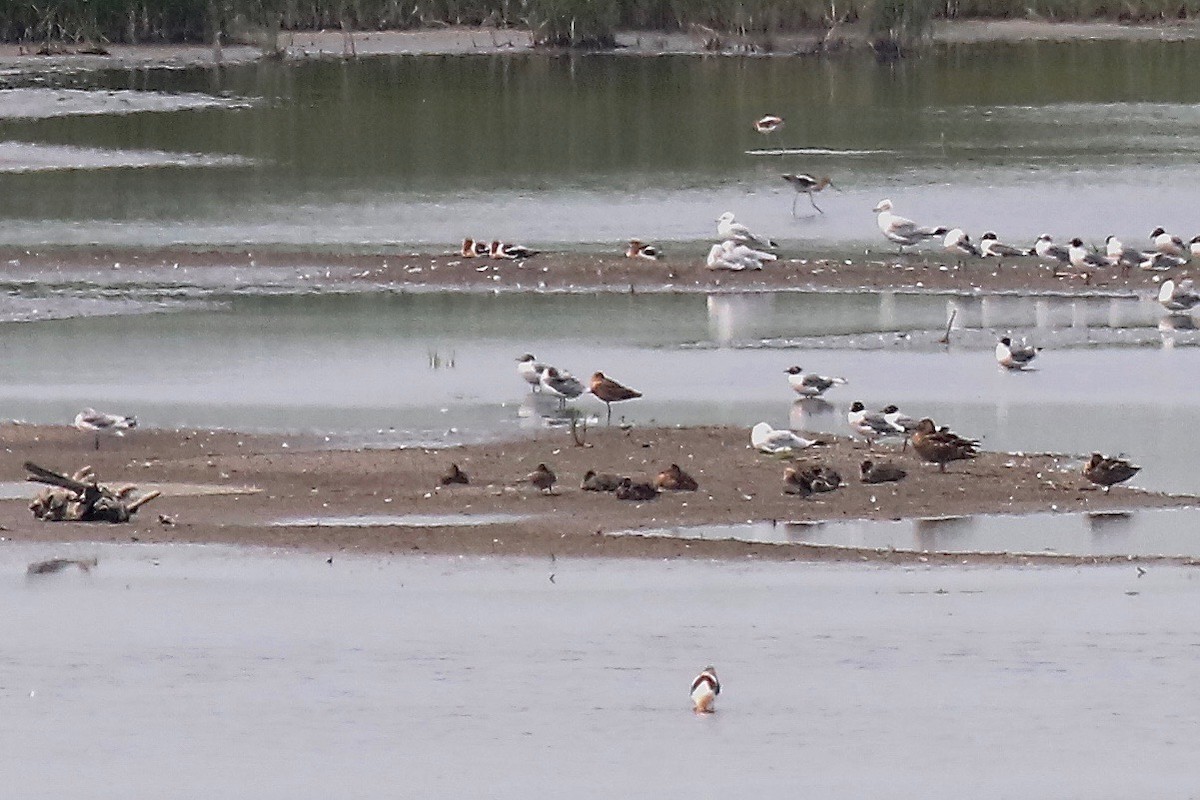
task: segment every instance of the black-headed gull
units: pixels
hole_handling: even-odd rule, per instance
[[[800,366],[791,366],[785,370],[789,384],[798,395],[809,398],[818,397],[831,387],[837,385],[843,385],[847,383],[846,379],[839,377],[830,377],[804,372]]]
[[[996,233],[990,231],[984,233],[980,241],[980,250],[983,257],[1019,257],[1033,255],[1032,251],[1028,249],[1023,249],[999,242]]]
[[[1071,265],[1080,269],[1089,269],[1107,267],[1109,263],[1106,258],[1102,257],[1086,247],[1081,239],[1077,237],[1071,240],[1068,250],[1068,257]]]
[[[565,407],[566,400],[574,400],[584,393],[585,387],[571,373],[548,366],[541,372],[539,381],[542,388],[560,400],[560,407]]]
[[[1125,247],[1121,241],[1114,235],[1108,235],[1105,240],[1107,261],[1112,265],[1121,267],[1123,272],[1141,263],[1145,257],[1143,253],[1135,249]]]
[[[1042,234],[1037,239],[1033,248],[1036,255],[1043,260],[1052,262],[1056,262],[1066,264],[1070,263],[1070,256],[1068,248],[1054,244],[1052,237],[1048,234]]]
[[[894,214],[890,210],[894,207],[889,199],[884,199],[878,203],[874,210],[877,215],[877,223],[882,234],[890,241],[899,245],[902,251],[903,247],[916,245],[928,239],[940,237],[948,233],[949,229],[945,227],[919,226],[911,220]]]
[[[726,211],[717,220],[718,235],[725,240],[732,240],[739,243],[762,248],[774,249],[779,246],[771,239],[757,236],[744,225],[735,221],[734,213]]]
[[[1020,370],[1027,366],[1037,355],[1041,348],[1024,345],[1015,345],[1009,336],[1004,336],[998,342],[995,349],[995,358],[1001,366],[1011,370]]]
[[[982,254],[979,248],[970,241],[970,237],[960,228],[954,228],[947,232],[943,241],[943,248],[947,251],[958,255],[980,257]]]
[[[867,410],[862,402],[856,401],[851,405],[847,415],[848,426],[872,444],[878,438],[897,435],[899,432],[886,419],[882,412]]]
[[[1178,284],[1173,280],[1168,279],[1162,283],[1158,297],[1159,303],[1170,312],[1175,313],[1187,312],[1200,303],[1200,296],[1195,292],[1193,280],[1188,277],[1183,277]]]
[[[542,373],[547,367],[547,365],[537,361],[532,354],[526,353],[517,358],[517,369],[519,376],[529,384],[530,384],[534,391],[540,391]]]
[[[1156,227],[1150,236],[1153,247],[1157,252],[1173,256],[1184,256],[1190,252],[1185,246],[1181,238],[1177,236],[1167,233],[1162,227]]]

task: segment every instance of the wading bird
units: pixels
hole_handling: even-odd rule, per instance
[[[792,216],[796,215],[796,202],[802,193],[807,195],[813,208],[823,214],[823,210],[814,202],[813,194],[818,193],[827,187],[838,188],[833,185],[829,176],[814,177],[808,174],[784,174],[780,176],[793,187],[796,193],[793,199],[792,210]]]

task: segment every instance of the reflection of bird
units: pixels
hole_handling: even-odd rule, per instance
[[[786,494],[807,497],[813,494],[813,488],[808,477],[794,467],[788,466],[784,472],[784,478],[783,493]]]
[[[99,450],[100,435],[105,434],[117,436],[124,436],[124,430],[135,428],[138,424],[136,417],[116,415],[98,412],[91,408],[86,408],[74,418],[74,427],[81,431],[95,433],[95,449]]]
[[[1132,465],[1128,460],[1113,458],[1108,458],[1094,452],[1082,470],[1083,476],[1092,483],[1102,486],[1107,493],[1113,485],[1128,480],[1140,471],[1140,467]]]
[[[943,236],[948,233],[949,229],[942,227],[919,226],[911,220],[891,213],[893,205],[890,199],[884,199],[873,209],[877,214],[877,223],[881,232],[888,240],[900,245],[901,253],[905,246],[914,246],[928,239]]]
[[[799,194],[807,194],[814,209],[823,214],[823,210],[816,205],[813,194],[820,192],[828,186],[834,188],[829,176],[816,177],[806,174],[784,174],[780,176],[795,189],[796,193],[793,198],[792,213],[795,217],[796,209],[796,204]]]
[[[869,460],[864,460],[860,466],[860,478],[863,483],[873,484],[899,481],[905,478],[907,471],[889,463],[876,464]]]
[[[788,376],[788,382],[795,392],[803,397],[818,397],[831,387],[837,385],[844,385],[848,382],[844,378],[823,376],[812,373],[804,373],[800,366],[791,366],[784,371]]]
[[[469,480],[467,474],[460,469],[456,463],[452,463],[445,473],[439,479],[440,485],[445,486],[454,484],[469,485]]]
[[[550,493],[557,479],[555,474],[545,463],[539,463],[535,469],[526,477],[526,481],[544,493]]]
[[[580,488],[586,491],[610,492],[615,491],[622,479],[622,477],[609,473],[597,473],[592,470],[588,470],[585,475]]]
[[[744,225],[735,221],[733,212],[726,211],[717,220],[718,234],[721,238],[756,247],[771,249],[777,248],[777,243],[767,238],[759,238]]]
[[[534,391],[538,391],[540,388],[541,373],[546,369],[547,365],[536,361],[535,357],[531,354],[526,353],[516,359],[517,363],[517,370],[520,377],[530,384]]]
[[[716,696],[720,693],[721,687],[714,667],[709,665],[694,679],[691,685],[691,698],[695,712],[702,713],[710,713],[714,711],[714,704]]]
[[[939,465],[939,472],[945,472],[946,465],[952,461],[970,459],[976,456],[979,441],[962,438],[947,429],[938,430],[932,419],[925,418],[921,420],[912,438],[914,449],[923,460]]]
[[[751,443],[753,447],[761,452],[772,454],[782,453],[807,448],[821,443],[817,440],[808,440],[786,429],[773,429],[767,422],[760,422],[753,427],[751,433]]]
[[[765,115],[754,123],[755,130],[760,133],[770,133],[776,131],[784,125],[785,121],[780,117],[769,114]]]
[[[1020,370],[1027,366],[1037,355],[1041,348],[1024,345],[1014,345],[1010,337],[1005,336],[998,341],[995,351],[995,358],[1000,365],[1011,370]]]
[[[551,366],[546,366],[540,374],[540,386],[560,399],[560,407],[565,406],[565,401],[577,399],[584,391],[583,385],[569,373],[564,370],[559,370]]]
[[[1020,257],[1034,254],[1031,250],[1017,248],[1010,245],[999,242],[996,233],[988,231],[984,233],[980,241],[980,249],[982,257]]]
[[[601,372],[594,372],[590,382],[590,390],[593,395],[605,403],[608,410],[608,420],[611,421],[611,403],[643,397],[641,393],[625,386],[607,377]]]
[[[1033,248],[1036,255],[1043,260],[1058,263],[1067,264],[1070,260],[1070,255],[1068,249],[1053,243],[1052,237],[1048,234],[1043,234],[1038,237]]]
[[[627,258],[641,258],[649,260],[657,260],[661,257],[661,252],[659,248],[653,245],[644,243],[636,239],[630,239],[625,254]]]
[[[631,478],[623,477],[615,489],[615,495],[617,499],[637,502],[641,502],[654,499],[658,496],[658,490],[647,482],[633,482]]]
[[[1200,296],[1194,290],[1193,280],[1184,276],[1178,284],[1169,279],[1162,284],[1158,297],[1159,303],[1171,313],[1187,312],[1200,302]]]
[[[697,481],[691,476],[680,468],[678,464],[672,463],[668,469],[662,471],[656,476],[655,485],[659,490],[678,491],[695,491],[699,488]]]
[[[1182,257],[1190,254],[1190,250],[1186,248],[1181,238],[1168,233],[1161,227],[1156,227],[1150,237],[1154,250],[1167,255]]]

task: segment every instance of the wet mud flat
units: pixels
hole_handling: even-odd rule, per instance
[[[1163,272],[1135,269],[1124,275],[1115,269],[1100,269],[1087,276],[1069,267],[1048,265],[1034,258],[946,260],[933,250],[902,254],[876,252],[843,258],[824,250],[811,258],[801,254],[802,247],[784,245],[779,259],[762,270],[735,272],[706,268],[700,244],[669,246],[668,254],[658,261],[625,258],[622,254],[571,250],[548,251],[524,260],[465,258],[456,253],[407,251],[371,252],[296,251],[254,247],[244,250],[171,248],[0,248],[0,261],[8,278],[59,276],[108,282],[122,279],[116,274],[178,278],[179,270],[232,269],[247,274],[295,269],[299,280],[321,279],[325,286],[353,291],[397,290],[412,291],[494,291],[549,292],[578,291],[659,292],[851,291],[861,289],[975,293],[1084,294],[1126,295],[1156,293],[1162,281],[1187,269]]]
[[[822,464],[838,470],[846,484],[834,492],[805,498],[782,494],[782,474],[789,461],[749,449],[747,431],[739,427],[588,429],[580,447],[566,430],[545,431],[529,438],[438,449],[326,451],[297,437],[244,436],[227,432],[137,431],[124,439],[104,440],[100,452],[92,451],[92,439],[70,428],[0,425],[0,481],[20,481],[25,460],[66,470],[90,463],[104,481],[222,485],[258,491],[166,497],[130,525],[108,526],[37,523],[20,499],[0,503],[0,523],[11,540],[224,543],[325,551],[480,553],[504,555],[809,559],[911,561],[931,555],[870,549],[608,535],[673,527],[754,521],[881,520],[948,515],[1116,510],[1192,506],[1198,500],[1119,487],[1107,494],[1089,487],[1078,472],[1079,458],[982,452],[974,461],[953,463],[946,474],[891,445],[873,447],[832,436],[797,457],[796,464]],[[610,494],[582,491],[579,484],[588,469],[648,480],[674,462],[698,479],[700,491],[667,493],[646,502],[620,501]],[[858,482],[858,464],[867,457],[903,466],[910,475],[897,484],[867,485]],[[539,462],[547,464],[559,478],[551,494],[544,494],[523,481]],[[946,562],[1037,561],[1037,556],[953,554],[932,557]],[[471,477],[468,486],[438,487],[438,478],[453,461]],[[325,518],[383,516],[382,524],[311,524]],[[491,525],[455,523],[455,515],[499,515]],[[1121,558],[1074,558],[1080,564]],[[428,525],[430,518],[447,518],[445,525]],[[1073,561],[1060,556],[1045,556],[1051,562]]]

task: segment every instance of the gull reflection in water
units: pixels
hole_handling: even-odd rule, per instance
[[[1109,536],[1128,532],[1133,520],[1133,513],[1119,511],[1117,512],[1096,512],[1087,514],[1086,518],[1089,530],[1092,534]]]
[[[934,517],[913,519],[913,531],[917,548],[921,550],[946,550],[951,541],[969,532],[976,522],[975,518],[971,516],[940,516]]]
[[[813,418],[830,415],[836,410],[833,404],[821,398],[802,398],[793,402],[789,414],[789,427],[795,430],[822,430]]]
[[[522,400],[517,411],[523,429],[534,429],[546,427],[558,427],[570,425],[573,416],[591,425],[593,420],[569,404],[564,408],[560,408],[558,399],[546,393],[529,392]]]
[[[772,315],[775,298],[773,293],[753,293],[749,294],[709,294],[706,299],[709,334],[715,342],[721,345],[729,345],[735,341],[753,338],[755,323],[760,323]]]

